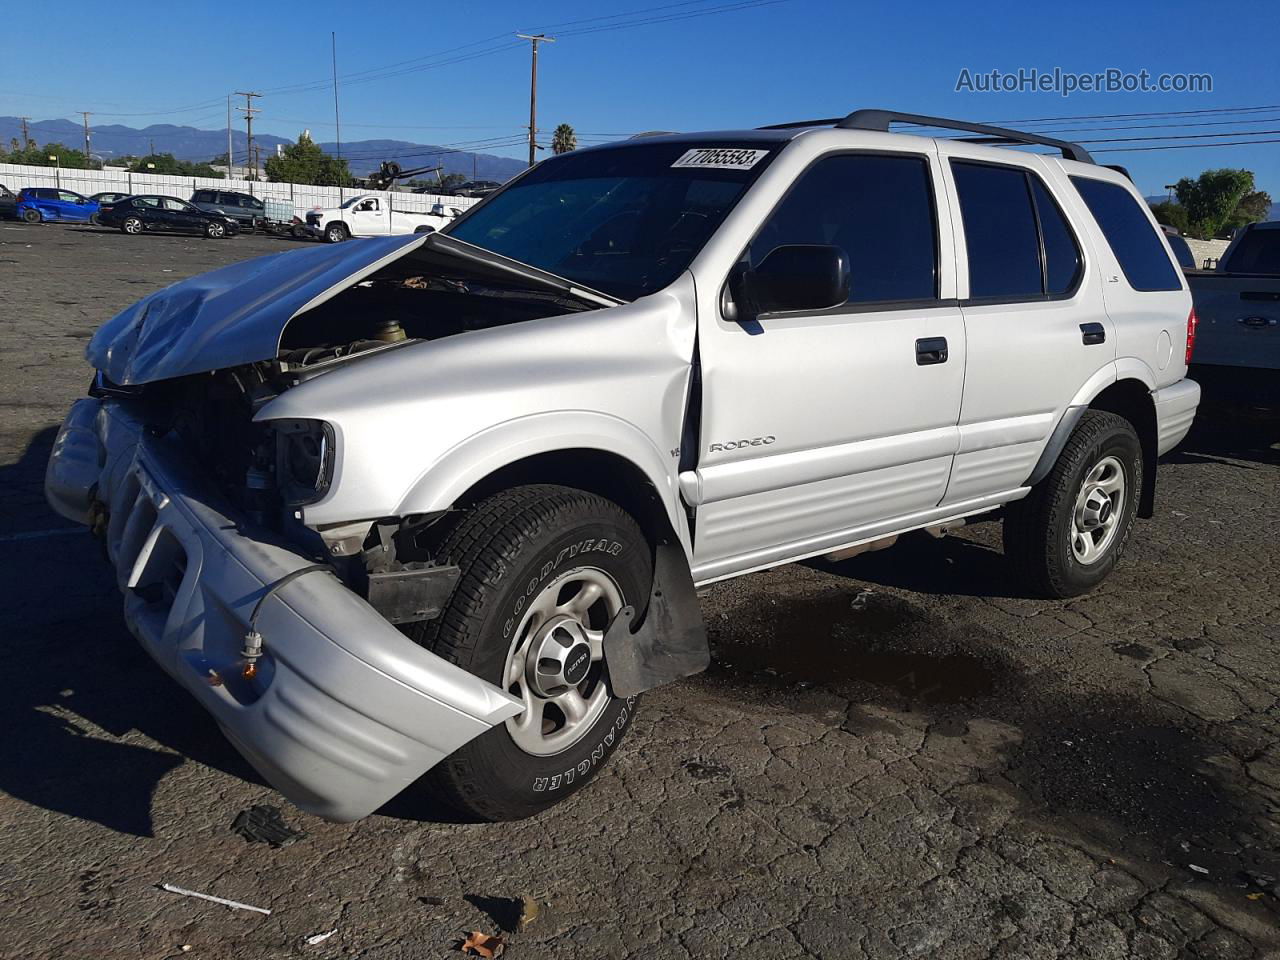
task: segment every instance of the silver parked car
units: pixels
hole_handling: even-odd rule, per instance
[[[653,137],[568,153],[538,164],[437,233],[321,246],[232,265],[156,292],[104,324],[87,349],[98,379],[62,425],[47,472],[47,497],[58,511],[99,531],[118,574],[128,623],[148,651],[201,702],[262,775],[303,808],[340,821],[366,816],[428,771],[437,790],[468,815],[499,820],[534,814],[585,785],[617,749],[643,690],[703,669],[709,658],[695,587],[803,558],[882,547],[901,534],[1002,510],[1010,571],[1043,596],[1082,594],[1114,569],[1138,517],[1153,512],[1156,458],[1180,442],[1194,417],[1200,389],[1185,377],[1190,295],[1168,247],[1132,183],[1073,144],[947,120],[859,110],[843,119],[752,131]],[[1062,159],[971,142],[887,133],[902,120],[1059,148]]]

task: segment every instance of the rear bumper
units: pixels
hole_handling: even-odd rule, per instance
[[[1157,454],[1163,455],[1177,446],[1189,432],[1200,400],[1201,390],[1198,383],[1189,379],[1184,379],[1152,393],[1155,410],[1157,431]]]
[[[211,713],[230,740],[270,783],[301,808],[332,820],[352,821],[372,812],[457,748],[520,711],[520,703],[505,692],[416,646],[332,575],[318,571],[290,582],[264,601],[256,624],[266,644],[255,678],[243,679],[239,653],[249,614],[272,583],[312,561],[266,534],[256,533],[208,491],[171,442],[149,436],[124,402],[86,398],[75,403],[55,442],[46,477],[47,499],[60,514],[81,522],[105,510],[107,551],[124,594],[126,623],[150,655]]]

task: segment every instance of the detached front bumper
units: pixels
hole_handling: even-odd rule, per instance
[[[125,598],[125,622],[152,657],[210,712],[234,745],[283,794],[305,810],[333,820],[350,821],[373,812],[454,750],[522,709],[516,698],[412,643],[330,573],[313,572],[284,585],[264,601],[256,623],[266,649],[253,679],[242,678],[240,652],[250,611],[273,583],[311,560],[245,524],[210,491],[173,442],[147,435],[125,400],[86,398],[75,403],[56,439],[46,476],[46,498],[61,515],[105,529],[106,548]]]

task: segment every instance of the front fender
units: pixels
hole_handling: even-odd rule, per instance
[[[638,426],[611,414],[582,410],[569,410],[535,414],[510,420],[482,431],[451,447],[426,469],[400,501],[395,514],[428,513],[449,508],[472,486],[501,468],[535,455],[578,449],[602,450],[622,457],[639,469],[658,492],[674,531],[685,529],[672,462]]]

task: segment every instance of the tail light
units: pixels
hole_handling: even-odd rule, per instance
[[[1189,314],[1187,322],[1186,340],[1185,347],[1185,357],[1184,364],[1190,365],[1194,351],[1198,322],[1194,307]]]

